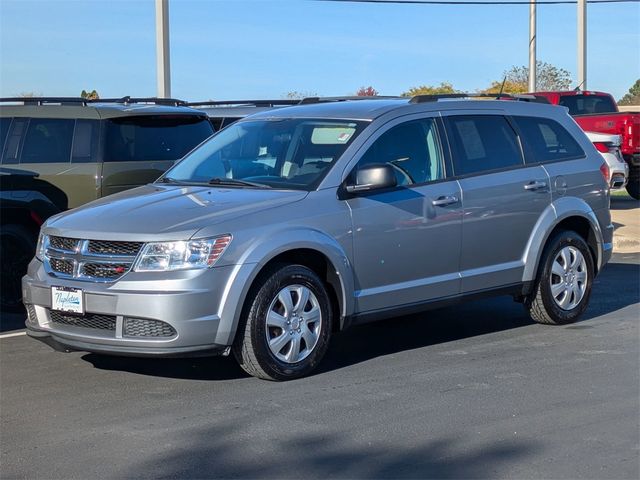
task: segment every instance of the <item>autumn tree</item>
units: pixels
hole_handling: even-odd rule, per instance
[[[566,90],[571,88],[572,81],[570,72],[566,70],[542,61],[537,61],[536,66],[536,90],[541,91]],[[523,93],[528,91],[528,86],[529,70],[528,66],[514,66],[503,73],[503,80],[499,80],[492,82],[490,87],[482,91],[484,93],[498,93],[503,82],[505,82],[504,93]]]
[[[357,96],[361,97],[366,96],[375,96],[379,95],[379,93],[376,89],[371,86],[366,87],[362,86],[357,90],[356,95]]]
[[[401,94],[405,97],[412,97],[418,95],[427,95],[448,94],[461,93],[460,91],[455,89],[451,83],[447,82],[442,82],[438,85],[423,85],[411,88],[407,91]]]
[[[618,105],[640,105],[640,79],[638,79],[625,95],[618,101]]]
[[[97,100],[100,98],[98,93],[95,89],[90,92],[88,92],[84,90],[82,90],[81,95],[80,93],[81,98],[89,100]]]

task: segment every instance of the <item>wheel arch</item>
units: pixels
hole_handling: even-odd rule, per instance
[[[231,324],[228,330],[228,338],[224,343],[230,343],[235,338],[240,320],[248,298],[257,281],[272,267],[277,264],[298,264],[303,265],[315,272],[326,285],[337,321],[334,322],[334,329],[339,330],[343,328],[345,318],[352,313],[354,308],[353,293],[353,277],[351,265],[346,254],[336,240],[319,232],[302,231],[298,237],[294,232],[288,231],[286,237],[287,241],[278,244],[272,236],[266,241],[256,242],[253,248],[248,249],[244,257],[243,265],[252,267],[248,273],[237,275],[227,285],[227,292],[237,289],[241,292],[236,295],[225,295],[226,300],[221,307],[221,319]]]
[[[576,232],[585,240],[591,253],[596,275],[602,265],[603,253],[603,235],[596,215],[585,201],[575,198],[563,198],[550,205],[541,216],[535,226],[530,237],[524,256],[524,263],[523,282],[531,282],[535,280],[544,250],[550,238],[557,232],[561,230],[568,230]]]

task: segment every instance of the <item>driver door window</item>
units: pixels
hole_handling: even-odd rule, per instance
[[[435,119],[423,119],[397,125],[381,135],[371,146],[358,163],[357,170],[365,165],[378,164],[388,164],[394,169],[398,186],[417,185],[440,179],[444,177],[441,149]]]

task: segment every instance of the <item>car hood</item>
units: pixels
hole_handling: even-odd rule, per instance
[[[50,218],[44,226],[44,233],[75,238],[129,241],[168,241],[189,239],[200,229],[263,210],[302,200],[309,192],[262,189],[151,184],[112,195]],[[222,226],[220,233],[227,233]]]

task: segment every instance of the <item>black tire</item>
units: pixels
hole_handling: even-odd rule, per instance
[[[626,189],[629,195],[636,200],[640,200],[640,166],[630,166],[629,178],[627,184]]]
[[[0,308],[4,311],[14,311],[22,309],[22,300],[21,279],[26,273],[28,264],[34,257],[37,239],[36,234],[21,224],[9,224],[0,226],[0,279]]]
[[[303,265],[279,265],[260,276],[248,296],[232,350],[241,368],[251,375],[262,379],[282,381],[303,377],[313,371],[321,361],[327,349],[332,330],[333,314],[329,297],[324,283],[313,271]],[[267,325],[267,314],[279,305],[278,295],[289,287],[294,288],[294,286],[301,286],[309,290],[314,295],[315,308],[320,310],[320,327],[316,337],[316,343],[300,361],[288,362],[276,356],[269,347],[267,336],[278,337],[287,333],[284,329]],[[296,320],[297,332],[309,327]],[[283,318],[293,318],[283,313]],[[285,328],[289,329],[294,328],[289,324]],[[311,302],[304,305],[314,307]],[[292,295],[294,303],[298,300]],[[306,345],[302,339],[300,345]],[[294,348],[291,342],[290,351]],[[303,305],[302,310],[308,308]],[[287,351],[285,346],[282,351]],[[279,355],[285,355],[280,351]]]
[[[560,231],[548,240],[538,271],[538,275],[535,281],[534,290],[524,304],[526,309],[533,320],[541,324],[556,325],[568,324],[576,321],[583,312],[587,308],[595,273],[593,257],[588,246],[583,238],[574,231]],[[562,309],[552,295],[552,270],[555,259],[565,247],[571,247],[577,249],[582,255],[587,276],[583,296],[575,306],[569,309]]]

